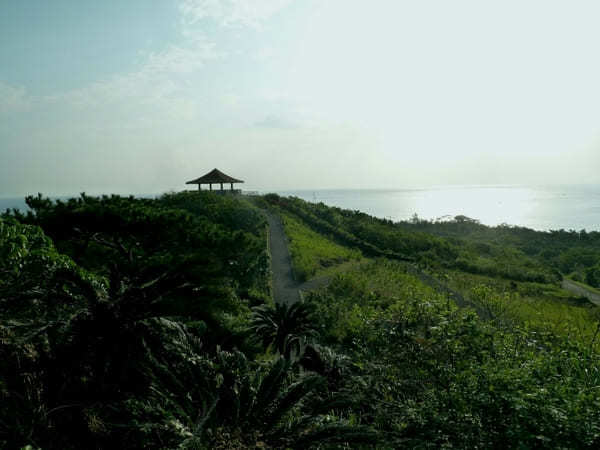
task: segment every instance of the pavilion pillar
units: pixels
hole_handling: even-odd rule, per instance
[[[201,189],[201,185],[202,184],[198,183],[198,191],[199,191],[203,190]]]
[[[220,183],[220,190],[223,191],[223,183]]]
[[[212,183],[209,183],[209,188],[211,192],[212,190]]]
[[[233,191],[233,183],[230,183],[230,190]]]

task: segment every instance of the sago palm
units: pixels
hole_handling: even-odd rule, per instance
[[[221,448],[233,436],[237,436],[239,447],[253,447],[257,444],[277,448],[309,448],[315,445],[332,444],[374,444],[378,436],[368,427],[348,423],[335,417],[336,412],[344,402],[337,395],[328,393],[326,379],[312,372],[298,376],[293,373],[292,362],[281,356],[259,367],[252,363],[240,352],[226,352],[217,350],[217,358],[221,382],[217,394],[208,407],[203,410],[190,430],[194,435],[181,444],[180,448],[204,448],[208,445]]]
[[[253,308],[253,314],[251,328],[261,340],[265,347],[272,346],[282,355],[288,359],[295,355],[301,354],[304,346],[309,338],[315,335],[314,321],[312,319],[312,308],[309,303],[298,302],[291,304],[278,303],[273,306],[269,305],[263,305]]]

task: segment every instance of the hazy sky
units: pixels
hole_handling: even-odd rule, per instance
[[[600,2],[595,1],[325,0],[21,0],[0,2],[0,197],[40,192],[51,194],[118,192],[152,193],[185,188],[184,182],[216,167],[246,181],[245,189],[390,188],[419,185],[476,184],[600,183]]]

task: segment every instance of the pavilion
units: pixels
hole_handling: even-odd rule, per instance
[[[203,176],[191,181],[186,182],[186,184],[198,184],[198,190],[201,191],[201,184],[209,184],[209,190],[212,191],[212,184],[220,184],[220,193],[230,192],[235,193],[242,191],[240,190],[234,190],[233,185],[235,183],[244,183],[244,181],[237,179],[227,175],[215,168],[211,171]],[[227,183],[230,184],[230,191],[224,190],[222,185]]]

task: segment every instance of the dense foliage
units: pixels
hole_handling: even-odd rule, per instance
[[[289,242],[289,248],[295,273],[299,280],[304,281],[314,277],[326,275],[341,264],[355,263],[363,259],[360,251],[339,245],[332,240],[314,231],[290,214],[282,214],[283,221],[286,235]]]
[[[599,315],[596,307],[565,292],[555,283],[565,261],[584,249],[561,234],[546,247],[559,251],[554,257],[530,250],[507,230],[466,232],[481,227],[464,218],[435,231],[420,223],[396,224],[362,214],[271,195],[255,200],[205,193],[168,194],[155,199],[86,196],[62,202],[39,197],[28,197],[29,213],[7,212],[0,220],[0,448],[262,448],[597,448],[600,444],[600,402]],[[295,261],[306,277],[330,275],[329,286],[306,294],[304,303],[276,304],[271,297],[265,220],[256,205],[282,213]],[[598,263],[590,258],[582,274],[592,280]],[[463,231],[441,233],[444,227],[464,227]],[[333,276],[328,267],[342,268]],[[477,310],[456,306],[474,304]]]
[[[28,443],[53,448],[77,448],[93,446],[92,442],[132,442],[131,448],[144,445],[161,447],[189,427],[205,399],[202,383],[213,382],[210,376],[203,382],[193,374],[203,367],[189,364],[196,359],[202,364],[214,365],[210,357],[194,350],[244,346],[251,291],[266,297],[267,263],[264,241],[264,221],[248,205],[245,209],[254,216],[253,226],[232,231],[225,229],[225,219],[196,215],[169,206],[172,201],[189,202],[189,196],[169,196],[155,200],[114,197],[83,197],[55,203],[41,197],[26,199],[31,210],[26,216],[15,212],[16,220],[6,217],[1,223],[0,249],[3,253],[0,286],[0,315],[11,319],[2,322],[4,367],[7,371],[2,378],[3,405],[27,401],[27,405],[4,409],[0,441]],[[244,205],[222,205],[224,218],[228,208],[237,215]],[[185,379],[199,389],[198,393],[183,383]]]
[[[393,222],[386,219],[379,219],[358,211],[345,210],[320,203],[310,203],[297,198],[286,198],[271,194],[264,198],[272,205],[287,213],[291,213],[302,220],[316,231],[335,238],[341,244],[361,250],[365,256],[383,257],[406,261],[413,261],[427,266],[457,269],[471,273],[501,277],[518,281],[531,281],[544,282],[557,281],[561,276],[556,270],[530,257],[519,248],[505,245],[498,245],[493,242],[473,242],[453,236],[435,236],[426,229],[406,229],[406,224]]]
[[[504,225],[489,227],[481,224],[476,220],[463,216],[458,216],[451,220],[441,221],[429,221],[420,219],[416,217],[410,221],[398,223],[403,230],[423,232],[442,237],[459,239],[464,242],[468,242],[483,248],[490,246],[500,246],[504,248],[514,248],[526,255],[563,273],[568,274],[575,272],[576,276],[591,285],[598,287],[600,281],[596,278],[600,261],[600,232],[596,231],[554,230],[544,232],[516,226]]]
[[[397,447],[522,448],[594,448],[600,444],[599,409],[600,358],[589,347],[540,330],[530,330],[526,326],[500,327],[490,322],[484,322],[471,312],[457,309],[446,297],[433,291],[399,265],[380,261],[358,271],[337,277],[326,290],[312,295],[324,341],[348,355],[356,367],[351,376],[355,377],[361,417],[366,418],[385,434],[390,445]]]
[[[6,214],[0,222],[0,336],[0,399],[0,447],[17,448],[26,445],[44,448],[175,448],[309,445],[314,440],[325,442],[348,439],[371,439],[371,433],[327,416],[332,398],[321,375],[299,374],[297,364],[277,356],[257,358],[261,344],[249,336],[252,304],[262,305],[269,300],[265,223],[261,214],[244,200],[205,194],[170,194],[158,199],[84,196],[64,202],[53,202],[40,196],[27,199],[31,212]]]
[[[600,346],[597,338],[600,316],[600,310],[586,299],[566,291],[553,284],[529,283],[530,282],[516,283],[505,280],[454,271],[450,271],[440,274],[450,288],[460,291],[498,322],[504,324],[526,325],[531,329],[535,329],[543,332],[548,331],[579,342],[586,345]]]

